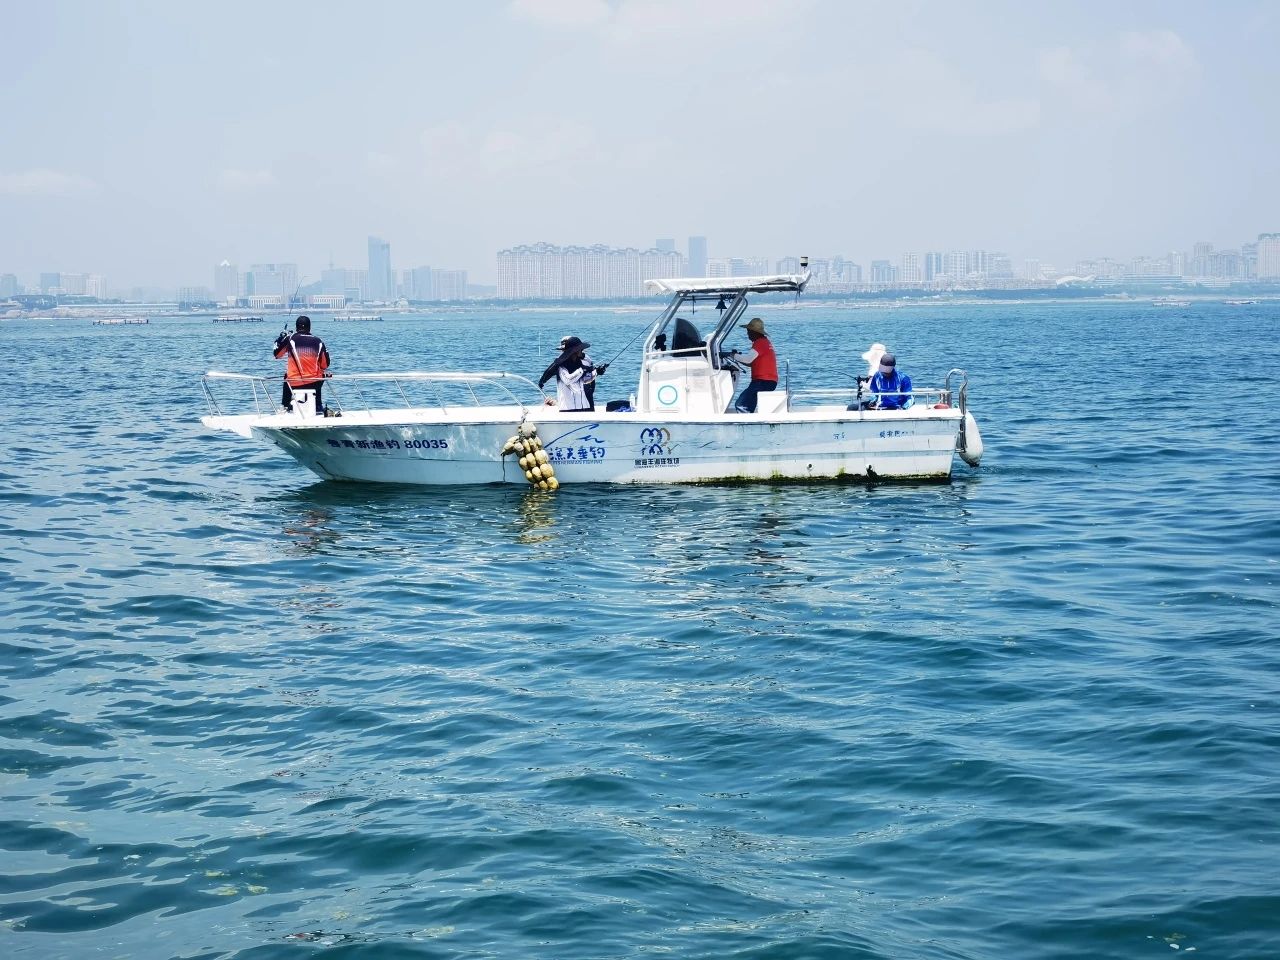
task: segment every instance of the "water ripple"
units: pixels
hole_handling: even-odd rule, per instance
[[[0,641],[0,935],[6,957],[272,958],[306,949],[356,957],[607,957],[1124,958],[1192,953],[1229,958],[1269,956],[1277,940],[1275,757],[1280,754],[1276,424],[1243,422],[1181,388],[1206,324],[1249,382],[1267,383],[1280,360],[1274,302],[1244,310],[1208,304],[1178,317],[1126,303],[864,310],[777,307],[780,342],[797,372],[838,378],[848,365],[823,344],[887,339],[923,383],[958,361],[968,365],[989,454],[982,469],[937,486],[565,488],[552,498],[512,487],[441,492],[319,483],[273,450],[204,433],[173,400],[217,343],[228,366],[271,370],[259,334],[167,319],[135,331],[8,322],[0,334],[31,399],[11,418],[11,453],[0,475],[4,634]],[[424,320],[389,320],[376,332],[323,331],[344,370],[373,369],[394,352],[407,367],[450,366],[449,344],[467,344],[469,365],[508,367],[512,328],[550,344],[568,329],[560,316],[475,310]],[[643,318],[579,311],[574,329],[594,342],[623,341],[619,325]],[[140,392],[102,390],[117,369],[146,369]],[[66,444],[46,442],[55,419]]]

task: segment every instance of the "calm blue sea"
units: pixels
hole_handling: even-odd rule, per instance
[[[797,309],[789,299],[758,306],[797,387],[849,382],[870,342],[885,342],[918,385],[938,384],[950,366],[966,367],[988,456],[944,485],[565,488],[550,497],[516,487],[425,491],[323,483],[271,448],[202,430],[199,375],[208,368],[278,374],[269,352],[279,326],[162,318],[143,328],[48,320],[0,322],[4,452],[0,479],[0,953],[7,960],[150,958],[747,958],[1266,958],[1280,953],[1280,302],[1167,308],[1123,302]],[[603,363],[646,325],[650,310],[509,311],[475,308],[368,324],[316,322],[341,371],[462,368],[541,372],[561,335],[583,335]],[[632,392],[634,347],[601,382],[602,399]]]

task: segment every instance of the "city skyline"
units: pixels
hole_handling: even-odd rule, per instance
[[[804,0],[783,7],[758,0],[515,0],[450,6],[374,5],[366,17],[334,3],[223,4],[217,17],[183,4],[60,2],[15,6],[6,13],[8,44],[0,69],[0,109],[8,135],[0,173],[0,272],[29,275],[56,270],[106,276],[116,286],[209,284],[203,264],[293,261],[313,277],[325,263],[362,264],[369,234],[390,241],[403,263],[457,263],[481,283],[495,283],[495,251],[520,243],[638,245],[636,238],[733,237],[733,256],[840,255],[864,265],[909,250],[987,249],[1061,265],[1092,256],[1153,256],[1200,240],[1228,248],[1274,223],[1280,210],[1272,159],[1280,148],[1280,123],[1271,102],[1280,37],[1280,9],[1261,1],[1211,8],[1187,2],[1079,3],[1059,10],[998,1],[972,9],[938,4],[880,5]]]
[[[313,279],[300,272],[296,262],[253,263],[244,271],[226,258],[213,265],[211,285],[181,285],[172,297],[182,302],[212,302],[261,309],[299,304],[323,309],[357,302],[448,301],[487,297],[502,299],[594,299],[639,297],[647,279],[679,276],[728,277],[801,272],[800,259],[794,255],[779,258],[711,256],[708,236],[688,236],[685,255],[674,238],[657,238],[650,246],[616,248],[598,243],[560,246],[543,242],[506,248],[496,253],[496,284],[471,284],[468,270],[421,265],[396,269],[390,241],[369,235],[367,268],[335,266],[332,262]],[[903,251],[896,259],[872,259],[864,264],[840,255],[808,256],[812,293],[853,293],[884,289],[961,289],[1030,287],[1063,281],[1128,282],[1181,282],[1213,285],[1244,282],[1280,283],[1280,232],[1260,232],[1254,240],[1227,249],[1199,240],[1187,250],[1172,250],[1162,256],[1091,257],[1061,268],[1035,257],[1018,259],[1005,252],[981,249]],[[37,285],[24,285],[16,274],[0,271],[0,299],[35,293],[99,298],[130,296],[109,288],[104,275],[41,271]]]

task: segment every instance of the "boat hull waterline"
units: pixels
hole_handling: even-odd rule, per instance
[[[560,482],[632,484],[755,481],[921,480],[950,478],[963,414],[955,408],[880,412],[784,413],[772,416],[726,415],[710,419],[652,419],[631,413],[545,413],[514,407],[443,411],[360,411],[337,418],[301,419],[291,414],[204,417],[203,425],[272,443],[317,475],[329,480],[428,485],[526,484],[526,477],[513,458],[501,456],[502,446],[522,420],[536,425]]]

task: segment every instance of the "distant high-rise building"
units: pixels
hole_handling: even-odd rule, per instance
[[[42,294],[51,294],[56,295],[62,293],[61,274],[57,272],[46,272],[40,274],[40,290]]]
[[[701,277],[708,276],[707,270],[708,266],[708,245],[706,236],[690,236],[688,240],[688,272],[691,277]]]
[[[297,265],[293,263],[264,263],[251,265],[249,272],[250,278],[246,283],[248,295],[260,297],[278,297],[282,306],[288,307],[298,292],[298,276]]]
[[[0,274],[0,298],[7,298],[15,296],[22,292],[16,275],[9,273],[7,274]]]
[[[62,292],[67,295],[78,296],[85,295],[88,278],[88,274],[78,273],[63,273],[61,276],[61,282]]]
[[[959,251],[953,250],[946,253],[943,260],[943,275],[953,281],[963,280],[968,276],[970,269],[968,255],[965,251]]]
[[[640,296],[639,269],[639,251],[633,248],[613,249],[608,254],[608,297],[613,298],[635,298]]]
[[[453,301],[467,299],[467,271],[463,270],[434,269],[432,273],[432,282],[434,293],[433,299]]]
[[[884,260],[873,260],[870,267],[871,271],[870,279],[873,284],[889,285],[896,281],[896,269],[890,261]]]
[[[545,242],[499,251],[497,257],[497,297],[507,299],[571,299],[635,298],[641,295],[643,282],[649,279],[685,276],[684,258],[676,251],[617,249],[602,245],[559,247]]]
[[[986,275],[989,279],[998,280],[1011,280],[1015,277],[1012,258],[1003,252],[990,252],[986,258]]]
[[[215,266],[213,287],[215,299],[220,302],[234,301],[240,294],[240,279],[237,266],[225,259]]]
[[[655,243],[655,249],[661,252],[670,253],[675,251],[675,242],[674,238],[658,238]]]
[[[1216,250],[1209,259],[1209,276],[1214,278],[1229,279],[1236,279],[1243,276],[1243,266],[1239,250]]]
[[[941,277],[945,274],[944,259],[942,252],[926,252],[923,256],[923,277],[926,282],[932,281]]]
[[[1264,233],[1259,235],[1257,243],[1257,258],[1256,275],[1258,280],[1280,280],[1280,233]]]
[[[705,276],[711,278],[726,278],[732,276],[731,260],[727,258],[716,258],[706,260],[704,269],[702,273],[695,273],[691,263],[690,268],[690,273],[694,276]]]
[[[368,239],[368,255],[369,297],[375,301],[390,301],[394,294],[394,279],[392,270],[389,243],[371,235]]]
[[[1242,278],[1253,279],[1257,277],[1257,242],[1243,243],[1241,249]]]
[[[1194,244],[1190,262],[1189,274],[1193,277],[1211,277],[1213,245],[1208,242],[1198,242]]]
[[[185,286],[178,289],[178,299],[180,303],[194,304],[207,303],[213,298],[213,293],[209,288],[201,286]]]
[[[900,262],[899,280],[904,283],[921,283],[924,278],[920,255],[916,253],[903,253]]]
[[[666,250],[660,247],[640,253],[638,265],[641,290],[646,281],[653,279],[666,279],[684,277],[686,268],[684,256],[674,251],[674,241],[668,241],[671,245]]]
[[[707,276],[712,277],[749,277],[769,272],[767,263],[751,258],[717,258],[708,261]]]
[[[436,300],[433,278],[433,270],[428,266],[422,266],[408,271],[409,281],[408,285],[410,289],[409,298],[419,300]]]
[[[320,288],[321,294],[333,296],[340,295],[349,303],[363,302],[370,299],[368,289],[368,271],[331,267],[321,272]]]

